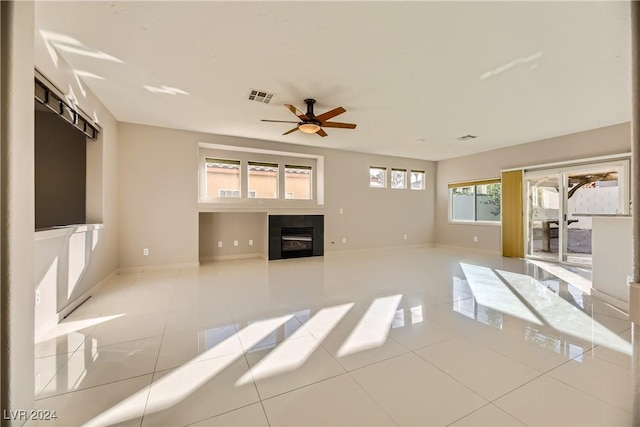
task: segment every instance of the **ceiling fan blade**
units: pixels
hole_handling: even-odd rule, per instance
[[[354,129],[356,128],[356,124],[349,123],[331,122],[324,122],[321,127],[334,128]]]
[[[316,134],[322,137],[324,137],[328,136],[326,132],[322,129],[321,129],[317,131]]]
[[[285,123],[298,123],[297,121],[293,121],[275,120],[271,120],[263,119],[260,121],[264,122],[268,122]]]
[[[289,134],[298,130],[298,128],[296,127],[282,134],[285,135]]]
[[[308,121],[309,119],[304,113],[300,111],[294,106],[290,104],[284,104],[291,112],[299,118],[304,121]]]
[[[316,119],[324,123],[324,121],[328,120],[336,116],[345,112],[347,111],[342,107],[338,107],[334,109],[324,113],[318,116],[316,116]]]

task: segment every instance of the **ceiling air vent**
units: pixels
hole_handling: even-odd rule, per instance
[[[466,141],[471,140],[477,138],[477,136],[473,135],[466,135],[456,138],[457,140],[462,141]]]
[[[264,91],[255,90],[251,89],[248,99],[267,104],[271,101],[275,94]]]

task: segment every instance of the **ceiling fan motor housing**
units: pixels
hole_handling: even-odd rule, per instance
[[[285,104],[289,111],[295,115],[300,121],[295,128],[291,129],[282,135],[287,135],[295,131],[299,130],[305,133],[314,133],[322,137],[326,137],[327,133],[323,129],[323,127],[350,129],[355,129],[357,125],[350,123],[331,122],[330,119],[347,111],[342,107],[338,107],[324,113],[319,116],[314,115],[313,104],[317,101],[311,97],[303,100],[307,106],[307,111],[305,115],[294,106],[289,104]],[[296,122],[276,120],[264,120],[262,121],[275,122],[281,122],[296,123]]]

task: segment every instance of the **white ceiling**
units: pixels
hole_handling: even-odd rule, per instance
[[[433,160],[438,160],[629,121],[631,116],[629,3],[621,2],[200,2],[36,2],[37,36],[45,35],[49,43],[75,70],[118,120],[219,134]],[[296,132],[281,136],[294,125],[263,122],[259,119],[291,120],[296,118],[281,104],[291,103],[304,110],[303,98],[317,98],[316,115],[340,105],[348,111],[333,120],[359,124],[356,130],[327,129],[328,138]],[[273,92],[277,95],[269,105],[247,100],[250,88]],[[471,133],[479,138],[462,143],[455,138]]]

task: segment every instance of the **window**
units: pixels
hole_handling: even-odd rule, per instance
[[[207,197],[225,197],[240,198],[240,160],[234,160],[216,159],[206,158],[207,182]]]
[[[450,194],[450,217],[452,221],[484,221],[499,222],[501,219],[501,188],[500,179],[490,180],[476,181],[454,184],[449,184]]]
[[[274,199],[278,198],[278,165],[273,163],[248,162],[248,184],[249,192],[248,197],[251,198]]]
[[[220,189],[219,192],[219,197],[240,197],[240,192],[237,190],[232,190]]]
[[[391,172],[391,189],[406,189],[406,170],[402,169],[397,169],[393,168]]]
[[[285,187],[285,199],[311,200],[312,196],[312,168],[309,166],[305,166],[285,165],[285,175],[284,179]]]
[[[198,198],[200,204],[219,204],[227,207],[234,205],[255,209],[257,205],[274,206],[301,206],[322,205],[324,201],[324,188],[316,183],[317,176],[321,179],[324,168],[323,158],[294,153],[274,152],[263,150],[259,152],[247,151],[237,151],[207,144],[201,142],[199,155]],[[316,167],[320,173],[316,174]]]
[[[425,188],[425,171],[411,170],[410,174],[411,188],[413,190],[424,190]]]
[[[373,167],[373,165],[370,169],[370,187],[375,188],[382,188],[386,187],[386,168],[380,167]]]

